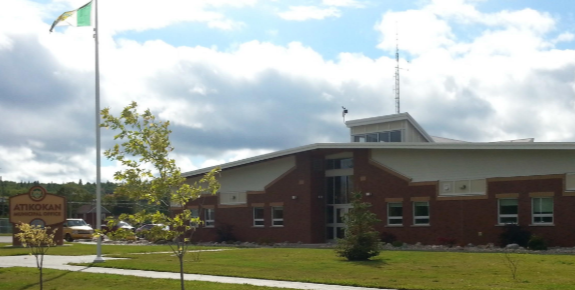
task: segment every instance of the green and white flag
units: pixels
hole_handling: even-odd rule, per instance
[[[82,26],[91,26],[91,19],[92,1],[91,1],[76,10],[65,12],[56,19],[53,23],[49,31],[52,32],[55,26],[73,26],[77,27]]]

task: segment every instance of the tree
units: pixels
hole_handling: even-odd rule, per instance
[[[169,214],[170,205],[175,205],[182,209],[189,201],[199,198],[201,194],[206,193],[216,194],[220,186],[216,177],[220,170],[216,168],[204,175],[202,179],[192,184],[185,183],[185,179],[182,175],[174,160],[169,157],[169,153],[173,150],[169,138],[169,121],[158,121],[148,109],[141,115],[137,110],[137,103],[133,102],[124,109],[119,117],[112,116],[108,108],[101,110],[103,121],[101,126],[119,131],[113,138],[121,142],[103,153],[108,159],[120,162],[125,169],[117,171],[114,175],[115,180],[121,183],[115,190],[117,194],[129,197],[135,200],[145,200],[149,203],[162,207],[154,212],[141,211],[135,214],[122,215],[117,219],[112,221],[107,225],[111,228],[121,219],[137,224],[148,222],[169,226],[169,230],[157,230],[159,236],[167,241],[175,241],[168,244],[173,252],[179,259],[180,267],[181,289],[184,289],[183,270],[183,260],[189,245],[189,239],[185,238],[186,233],[192,229],[191,224],[200,224],[199,218],[193,218],[190,210],[184,209],[177,213]]]
[[[338,256],[346,258],[351,261],[363,260],[367,260],[375,256],[379,255],[379,233],[373,229],[373,225],[380,221],[375,214],[370,211],[371,204],[366,202],[362,202],[361,197],[361,193],[353,193],[352,207],[344,217],[344,222],[346,226],[344,239],[338,239],[337,243],[336,252]]]
[[[30,254],[35,256],[37,268],[39,269],[39,279],[40,289],[43,290],[43,266],[44,256],[48,250],[50,246],[55,246],[54,237],[54,233],[56,229],[50,234],[48,233],[50,229],[49,227],[43,228],[40,226],[31,225],[26,223],[21,223],[15,226],[19,229],[20,233],[15,234],[15,237],[20,240],[23,246],[30,248]]]

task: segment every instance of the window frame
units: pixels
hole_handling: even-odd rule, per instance
[[[519,202],[518,198],[499,198],[497,203],[498,213],[498,220],[497,220],[499,225],[511,225],[509,224],[518,225],[519,223]],[[504,200],[515,200],[516,202],[516,214],[502,214],[501,211],[501,201]],[[502,218],[515,218],[515,222],[514,223],[506,222],[502,222]]]
[[[430,206],[429,201],[413,201],[413,225],[418,226],[426,226],[430,225]],[[417,216],[416,213],[416,208],[418,205],[416,204],[424,204],[422,203],[426,204],[427,210],[427,216]],[[418,222],[418,219],[427,219],[427,222],[425,223]]]
[[[283,227],[284,225],[284,207],[282,206],[273,206],[272,208],[271,206],[271,211],[272,227]],[[276,209],[281,209],[282,215],[281,213],[281,218],[277,218],[275,215],[276,211]],[[278,223],[281,222],[281,224],[275,224]]]
[[[190,214],[191,218],[199,218],[199,209],[197,208],[193,208],[191,209],[190,210]],[[196,228],[199,227],[199,223],[194,222],[190,220],[190,225],[192,228]]]
[[[208,228],[212,228],[215,227],[215,209],[213,208],[204,208],[204,227]]]
[[[264,207],[253,207],[252,213],[253,219],[252,227],[264,227],[265,225],[265,211]],[[257,210],[258,211],[261,210],[261,217],[258,218],[256,214]]]
[[[388,202],[387,205],[387,226],[403,226],[403,202]],[[392,216],[390,215],[391,211],[390,209],[392,206],[393,205],[400,205],[401,211],[401,216]],[[393,220],[398,220],[401,222],[399,223],[394,223],[390,222]]]
[[[537,225],[553,225],[554,223],[554,198],[552,197],[532,197],[531,202],[531,204],[532,224]],[[538,200],[536,199],[541,200],[540,205],[540,210],[542,211],[543,204],[542,200],[550,200],[551,202],[551,212],[550,214],[540,213],[535,213],[535,200]],[[551,217],[551,221],[549,222],[538,222],[537,223],[536,218],[544,218],[547,217]]]

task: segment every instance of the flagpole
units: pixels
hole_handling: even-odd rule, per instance
[[[95,97],[96,141],[96,164],[97,168],[96,185],[96,217],[97,221],[96,225],[98,230],[101,230],[101,194],[102,196],[101,187],[101,169],[100,126],[100,97],[99,64],[99,42],[98,19],[98,7],[97,0],[93,0],[95,12],[94,38],[95,40]],[[97,255],[94,261],[96,263],[105,261],[102,257],[102,235],[100,235],[97,240]]]

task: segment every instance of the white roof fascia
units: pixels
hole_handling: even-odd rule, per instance
[[[431,136],[411,117],[409,113],[405,112],[405,113],[383,116],[362,119],[346,121],[345,123],[348,128],[365,125],[367,125],[384,122],[390,122],[397,121],[406,120],[411,123],[412,126],[416,128],[416,129],[427,141],[431,143],[435,142]]]
[[[400,149],[423,150],[575,150],[575,142],[506,142],[484,143],[430,143],[412,142],[408,143],[392,142],[354,142],[350,143],[317,143],[273,152],[240,160],[219,165],[181,173],[184,178],[206,173],[217,167],[224,169],[248,164],[265,160],[317,149]]]

